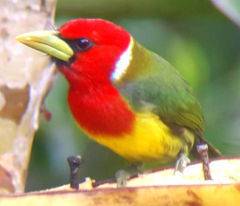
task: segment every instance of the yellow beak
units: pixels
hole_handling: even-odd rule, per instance
[[[30,47],[43,52],[61,60],[65,61],[69,61],[69,59],[73,56],[74,52],[70,46],[63,40],[56,35],[60,32],[54,31],[34,31],[36,32],[25,33],[20,35],[16,37],[16,40]]]

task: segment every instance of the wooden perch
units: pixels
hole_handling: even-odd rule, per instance
[[[197,163],[191,164],[181,173],[174,175],[174,168],[163,169],[142,174],[127,181],[127,187],[117,188],[115,183],[109,183],[97,184],[89,178],[83,183],[79,185],[80,190],[74,190],[69,188],[69,185],[44,191],[28,193],[20,195],[10,195],[0,196],[0,200],[1,206],[7,206],[30,205],[39,206],[52,204],[50,206],[63,206],[68,205],[75,206],[79,205],[84,206],[90,206],[94,205],[103,206],[123,206],[127,205],[136,206],[218,206],[224,206],[228,205],[233,206],[238,206],[240,201],[240,158],[239,158],[222,159],[211,161],[210,168],[213,180],[206,181],[205,182],[201,163]],[[94,187],[94,184],[99,186]]]
[[[40,108],[43,100],[50,86],[55,70],[48,57],[35,51],[23,46],[15,40],[16,36],[27,31],[42,30],[53,25],[52,15],[53,17],[56,0],[33,0],[29,1],[23,0],[14,1],[6,0],[1,0],[0,15],[0,143],[0,193],[24,192],[25,182],[34,134],[38,126]]]

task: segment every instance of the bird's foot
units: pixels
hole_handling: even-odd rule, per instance
[[[127,182],[127,180],[130,176],[131,175],[128,171],[124,170],[118,170],[115,174],[116,181],[117,183],[117,187],[121,187],[126,186]]]
[[[138,165],[133,164],[131,165],[130,166],[130,167],[125,170],[118,170],[115,174],[116,181],[117,183],[117,187],[123,187],[127,185],[127,180],[132,176],[137,174],[141,172],[139,167],[142,165],[136,164]]]
[[[200,144],[195,147],[197,147],[197,151],[199,154],[201,158],[203,167],[204,177],[205,180],[212,180],[212,179],[209,166],[208,148],[208,145],[206,144]]]
[[[178,171],[182,173],[186,167],[189,162],[190,164],[190,160],[187,156],[185,152],[181,152],[178,159],[177,160],[175,165],[175,169],[174,173],[175,175],[177,171]]]

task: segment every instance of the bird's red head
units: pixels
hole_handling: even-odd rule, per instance
[[[74,80],[77,80],[79,85],[79,79],[77,78],[82,78],[86,77],[91,78],[96,82],[106,83],[109,82],[110,84],[111,75],[114,70],[119,59],[124,52],[128,47],[131,41],[131,37],[129,33],[120,27],[112,23],[105,20],[99,19],[78,19],[67,22],[59,28],[60,37],[70,45],[74,51],[74,54],[70,60],[67,64],[63,62],[58,63],[58,66],[62,72],[71,83],[71,85],[74,85]]]
[[[70,86],[68,96],[69,105],[74,116],[77,121],[85,131],[95,135],[105,135],[121,137],[122,133],[129,133],[132,131],[135,118],[134,114],[127,102],[113,85],[126,71],[131,60],[133,43],[131,36],[127,31],[116,25],[105,20],[97,19],[78,19],[67,22],[57,31],[43,31],[28,33],[18,37],[19,40],[32,47],[51,55],[56,62],[59,69],[65,76],[69,82]]]

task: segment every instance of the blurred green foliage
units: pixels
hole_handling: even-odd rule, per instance
[[[182,1],[174,0],[169,1],[165,0],[137,1],[132,0],[114,1],[107,0],[101,1],[91,0],[87,1],[59,0],[56,21],[58,26],[72,18],[89,17],[107,18],[125,28],[143,45],[159,54],[173,64],[193,87],[202,105],[205,118],[205,137],[222,151],[223,155],[239,155],[240,141],[240,32],[238,27],[216,10],[209,1],[186,0]],[[127,167],[126,161],[107,149],[88,139],[81,131],[72,118],[67,103],[67,95],[68,83],[60,75],[46,100],[47,107],[53,115],[52,120],[48,122],[42,117],[34,143],[27,184],[27,190],[36,190],[68,183],[69,171],[66,159],[69,155],[81,154],[86,162],[82,165],[80,172],[81,179],[87,176],[100,180],[113,177],[116,170]]]

